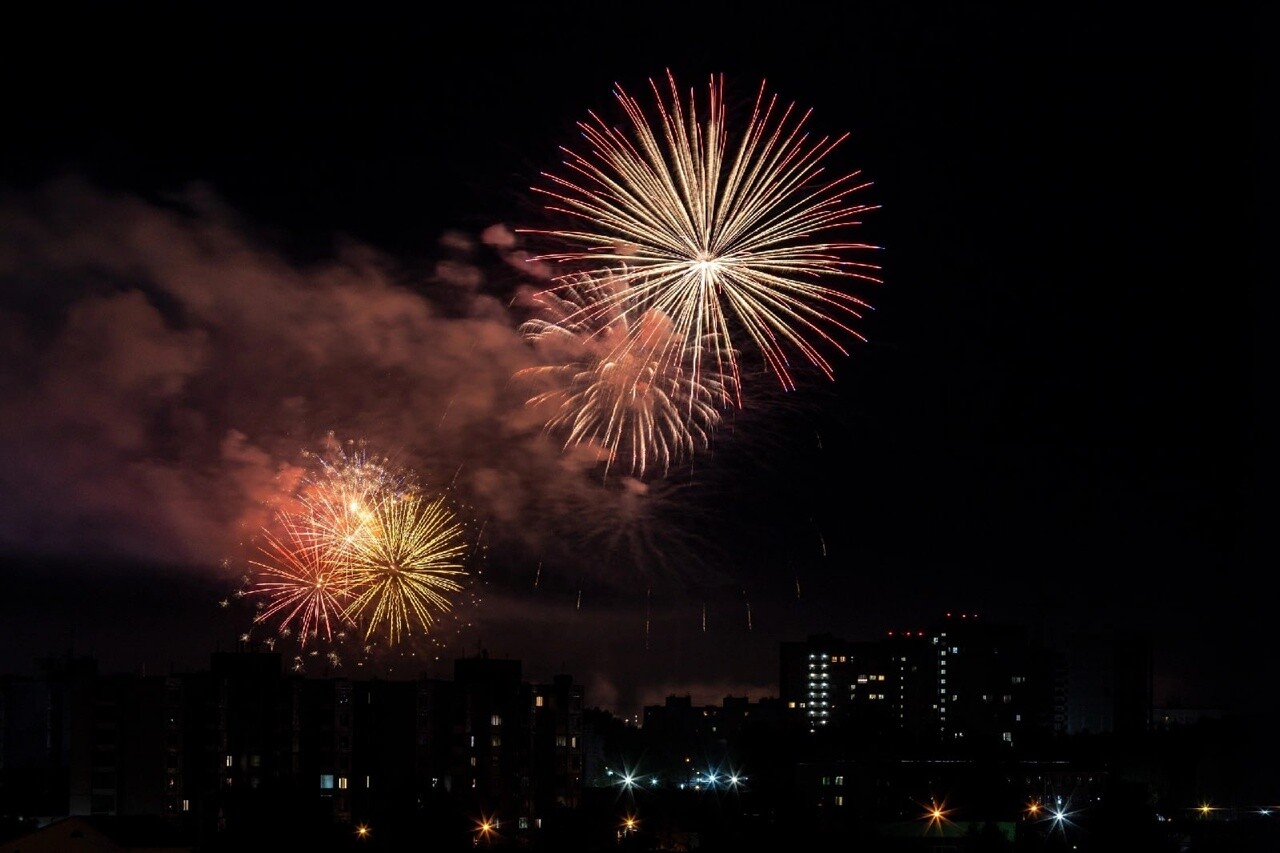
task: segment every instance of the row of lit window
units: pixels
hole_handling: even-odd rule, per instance
[[[347,790],[349,786],[349,781],[347,776],[336,776],[332,774],[320,774],[319,781],[319,787],[323,790],[331,790],[335,789],[342,790]],[[365,775],[365,789],[372,788],[371,776]]]

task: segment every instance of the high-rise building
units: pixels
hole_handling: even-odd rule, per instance
[[[1042,731],[1061,715],[1061,680],[1052,656],[1032,642],[1023,628],[987,622],[970,613],[948,613],[924,629],[896,630],[875,641],[850,641],[822,633],[803,641],[780,644],[780,696],[792,725],[815,734],[832,729],[843,736],[899,745],[912,744],[954,747],[999,745],[1011,748],[1029,734]]]

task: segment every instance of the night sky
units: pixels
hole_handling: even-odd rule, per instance
[[[447,675],[459,654],[521,658],[529,681],[567,672],[587,685],[587,703],[627,713],[676,693],[717,705],[725,695],[776,696],[778,643],[822,632],[865,640],[957,610],[1024,625],[1059,643],[1078,630],[1132,627],[1151,632],[1157,653],[1156,702],[1229,708],[1277,701],[1249,675],[1268,654],[1277,583],[1259,506],[1270,435],[1261,422],[1263,297],[1258,282],[1258,108],[1256,22],[1217,6],[1097,18],[1087,10],[1005,14],[991,7],[785,6],[765,14],[651,6],[576,13],[467,8],[437,18],[268,12],[146,19],[134,12],[30,24],[7,33],[1,76],[7,121],[0,142],[0,565],[0,672],[23,672],[48,654],[95,654],[106,671],[201,667],[244,634],[269,636],[234,593],[273,496],[331,431],[453,489],[469,520],[477,585],[420,657],[372,660],[364,672]],[[616,120],[615,83],[640,96],[669,69],[687,90],[722,72],[738,116],[760,86],[807,109],[814,134],[850,134],[828,162],[872,181],[859,200],[877,206],[855,236],[877,246],[882,282],[856,288],[873,307],[831,379],[800,368],[795,392],[758,382],[693,466],[643,484],[600,484],[585,461],[542,435],[509,382],[530,356],[516,329],[523,300],[540,282],[498,237],[547,224],[533,183],[561,166],[560,146],[582,146],[577,125],[592,109]]]

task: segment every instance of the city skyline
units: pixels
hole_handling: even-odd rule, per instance
[[[763,52],[761,22],[695,15],[671,33],[659,16],[607,22],[622,43],[598,35],[606,22],[568,14],[319,23],[302,35],[268,14],[253,28],[228,18],[156,39],[123,31],[32,38],[4,61],[20,129],[2,142],[0,268],[4,337],[0,493],[8,672],[70,647],[122,669],[199,665],[211,651],[272,637],[237,593],[282,490],[329,437],[405,468],[456,498],[467,528],[472,585],[413,658],[381,655],[367,665],[410,677],[478,651],[521,660],[539,681],[565,670],[587,684],[587,703],[626,712],[687,692],[699,703],[776,691],[777,644],[824,632],[855,639],[921,627],[950,609],[1053,634],[1132,627],[1153,636],[1158,704],[1269,706],[1276,688],[1243,679],[1239,652],[1264,639],[1274,585],[1262,533],[1261,296],[1256,281],[1256,80],[1249,20],[1225,12],[1093,21],[969,11],[803,13],[773,23]],[[669,71],[693,91],[723,72],[733,119],[743,117],[761,84],[807,110],[813,134],[850,135],[829,157],[832,172],[862,171],[869,210],[854,235],[877,247],[878,283],[854,288],[871,305],[830,378],[797,362],[794,392],[756,383],[714,428],[710,451],[672,471],[599,481],[590,459],[551,440],[513,392],[511,376],[535,363],[519,331],[530,294],[546,284],[523,260],[547,214],[534,187],[583,141],[577,125],[593,111],[617,123],[615,84],[639,96]]]

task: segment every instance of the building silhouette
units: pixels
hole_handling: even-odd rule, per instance
[[[779,695],[698,706],[687,694],[644,709],[642,726],[587,706],[586,690],[567,673],[541,684],[525,681],[521,661],[481,653],[454,661],[452,678],[316,677],[289,671],[278,652],[253,646],[213,654],[207,671],[101,675],[91,658],[43,660],[37,676],[0,676],[0,819],[0,851],[39,849],[31,831],[44,827],[46,848],[73,831],[107,846],[128,835],[161,839],[173,849],[232,850],[270,847],[340,849],[375,836],[386,850],[420,843],[425,836],[440,852],[509,845],[532,850],[672,849],[846,845],[867,849],[1048,849],[1060,839],[1042,816],[1057,808],[1083,828],[1074,839],[1124,838],[1130,849],[1161,851],[1205,828],[1161,804],[1186,803],[1210,784],[1265,799],[1269,766],[1248,750],[1238,721],[1162,710],[1152,727],[1150,641],[1124,632],[1075,637],[1065,650],[1047,649],[1018,628],[951,613],[922,628],[851,641],[825,633],[779,644]],[[1243,821],[1248,810],[1234,805],[1220,813]]]

